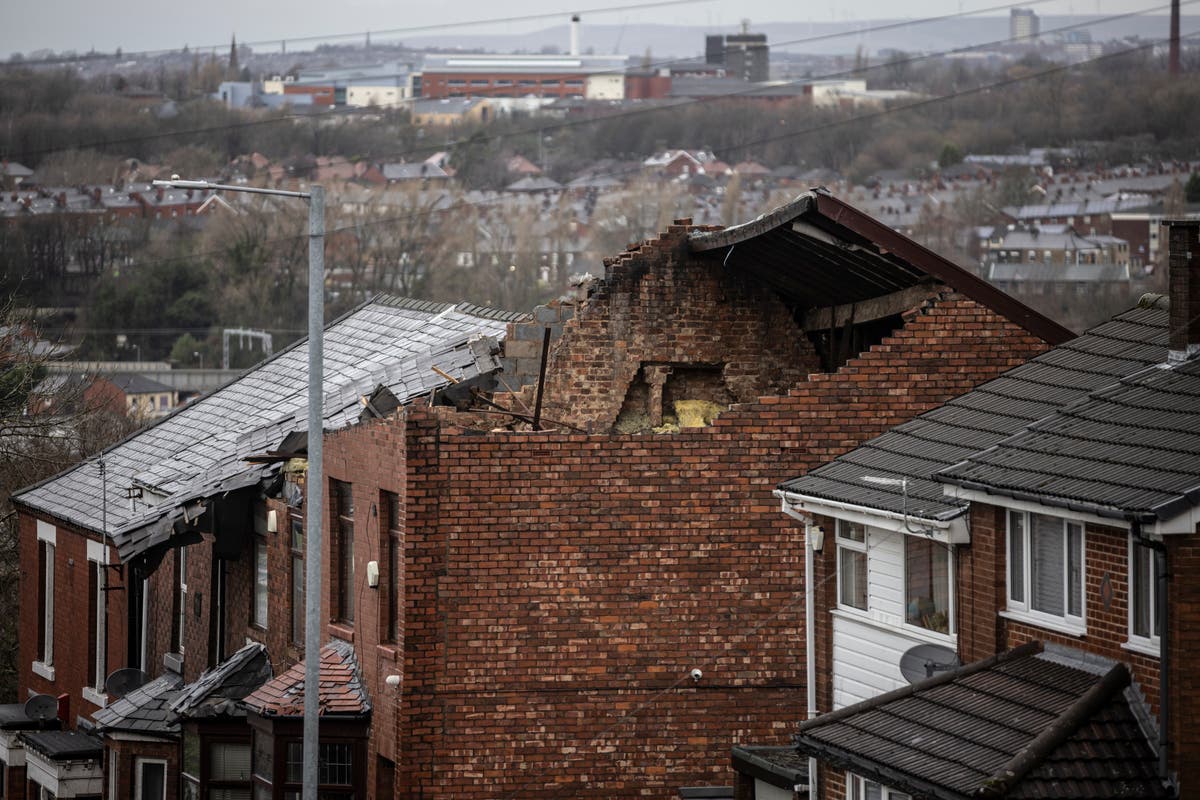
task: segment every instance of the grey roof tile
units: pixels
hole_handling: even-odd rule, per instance
[[[934,475],[989,449],[1013,435],[1129,375],[1138,373],[1166,359],[1167,311],[1161,305],[1134,308],[947,403],[893,429],[805,475],[782,483],[779,488],[800,495],[933,519],[949,519],[964,512],[967,504],[948,497]],[[1127,434],[1097,418],[1104,411],[1096,410],[1084,419],[1076,418],[1076,425],[1103,425],[1103,431],[1090,434],[1097,442],[1114,441]],[[1159,448],[1175,435],[1175,431],[1142,430],[1134,439],[1140,447]],[[907,478],[907,503],[900,488],[874,485],[861,479],[866,475]],[[1048,438],[1036,440],[1051,453],[1066,457],[1059,440],[1052,442]],[[1071,465],[1099,463],[1077,453],[1083,460]],[[1142,412],[1151,407],[1149,399],[1140,400]],[[1006,469],[1007,464],[990,464],[993,469]],[[1200,464],[1191,464],[1193,473],[1200,473]]]

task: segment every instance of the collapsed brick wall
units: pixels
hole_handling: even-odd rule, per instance
[[[803,533],[779,511],[773,487],[1045,350],[1045,344],[966,298],[949,295],[910,315],[908,324],[835,374],[814,374],[786,394],[734,406],[707,428],[671,435],[479,432],[439,425],[440,416],[414,406],[408,410],[409,553],[402,797],[457,797],[485,786],[491,796],[555,797],[672,796],[681,785],[731,783],[727,756],[733,743],[786,743],[786,730],[804,714]],[[698,685],[685,676],[693,666],[705,671]]]
[[[544,416],[598,431],[611,429],[632,386],[645,379],[639,374],[644,366],[705,366],[716,370],[734,402],[749,402],[762,395],[782,393],[819,367],[816,353],[784,304],[765,285],[727,273],[720,264],[691,257],[685,245],[689,225],[672,225],[666,234],[605,261],[606,273],[584,304],[575,309],[574,318],[510,326],[508,349],[515,348],[534,366],[541,349],[541,326],[562,327],[562,338],[552,345],[544,393]],[[533,408],[534,386],[516,396],[500,395],[496,400],[507,407]]]

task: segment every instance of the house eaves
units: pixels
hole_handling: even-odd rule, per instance
[[[702,257],[719,258],[726,268],[740,272],[771,285],[791,306],[812,309],[874,301],[921,286],[945,285],[985,306],[1051,344],[1060,344],[1074,338],[1074,333],[969,272],[833,196],[826,189],[813,189],[748,223],[716,231],[693,232],[689,236],[690,251]]]

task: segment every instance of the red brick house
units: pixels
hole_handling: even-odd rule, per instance
[[[329,669],[353,672],[358,705],[333,737],[347,744],[329,763],[347,763],[368,797],[552,796],[672,796],[681,785],[730,781],[715,757],[733,744],[780,732],[797,692],[806,685],[797,532],[776,511],[773,487],[1071,337],[1069,332],[823,192],[810,192],[758,220],[723,231],[681,225],[611,260],[584,299],[539,309],[531,316],[407,301],[375,300],[329,326],[326,335],[327,574],[322,599]],[[120,665],[181,674],[181,699],[219,680],[253,640],[280,679],[237,682],[220,706],[248,716],[241,733],[207,734],[174,702],[183,729],[179,767],[166,763],[168,785],[207,787],[191,770],[219,750],[237,788],[285,796],[291,718],[277,704],[303,651],[304,452],[293,445],[303,438],[303,343],[106,452],[104,475],[93,461],[19,494],[23,574],[21,689],[68,696],[75,718],[106,720],[104,673]],[[65,633],[70,618],[90,620],[87,637]],[[105,758],[106,782],[121,782],[121,762]],[[544,342],[550,343],[542,390],[537,388]]]
[[[818,679],[809,689],[807,718],[799,724],[794,744],[734,748],[741,798],[770,798],[812,789],[822,797],[1187,797],[1197,780],[1196,697],[1191,690],[1193,563],[1200,532],[1196,487],[1200,479],[1200,265],[1195,258],[1200,222],[1171,223],[1171,297],[1149,296],[1121,315],[779,487],[785,512],[804,522],[811,620],[808,656]]]

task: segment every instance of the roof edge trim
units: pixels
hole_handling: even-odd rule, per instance
[[[801,194],[784,204],[757,217],[753,220],[716,231],[698,231],[688,234],[688,247],[693,252],[704,252],[730,246],[749,240],[790,222],[817,207],[816,193],[810,190]]]

